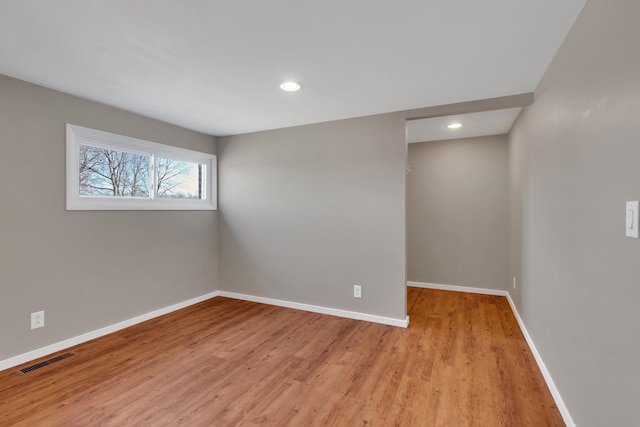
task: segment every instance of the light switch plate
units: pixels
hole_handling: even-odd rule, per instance
[[[625,218],[625,222],[626,236],[638,239],[639,237],[639,229],[638,225],[639,213],[639,201],[627,201],[626,204]]]

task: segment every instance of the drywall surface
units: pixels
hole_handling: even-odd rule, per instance
[[[408,158],[411,171],[407,179],[407,277],[410,281],[506,290],[508,265],[508,142],[507,135],[408,144]]]
[[[390,114],[221,138],[219,142],[219,205],[220,285],[222,290],[401,319],[406,317],[405,262],[405,180],[406,146],[404,138],[405,118]],[[362,299],[353,298],[353,285],[362,285]]]
[[[521,289],[517,299],[518,308],[576,424],[583,427],[640,425],[638,398],[640,347],[638,304],[640,300],[640,240],[625,237],[625,200],[640,200],[640,27],[637,22],[640,11],[640,2],[633,0],[608,1],[590,0],[555,58],[536,92],[536,101],[518,119],[510,135],[511,160],[512,230],[519,228],[521,232],[512,234],[512,253],[521,255],[520,259],[511,259],[512,272],[521,276]]]
[[[217,289],[217,213],[190,211],[65,211],[65,124],[69,123],[124,135],[211,153],[216,153],[214,138],[0,75],[0,138],[3,152],[0,158],[0,195],[2,199],[0,224],[0,360],[54,343],[213,291]],[[45,310],[46,327],[30,331],[30,312]]]

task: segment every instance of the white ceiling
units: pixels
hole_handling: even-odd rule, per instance
[[[407,121],[407,139],[409,143],[425,142],[484,136],[505,134],[509,132],[513,124],[522,110],[522,108],[505,109],[466,114],[447,116],[416,120]],[[463,126],[458,129],[449,129],[445,126],[454,122],[459,122]]]
[[[293,0],[0,0],[0,73],[210,134],[226,135],[523,93],[533,92],[586,0],[400,0],[327,0],[310,2]],[[285,79],[296,79],[305,86],[299,93],[284,93],[277,87]]]

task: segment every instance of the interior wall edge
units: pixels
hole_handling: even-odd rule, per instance
[[[530,92],[520,94],[456,103],[409,110],[401,112],[407,121],[418,120],[452,115],[473,113],[529,106],[533,104],[534,100],[534,92]]]

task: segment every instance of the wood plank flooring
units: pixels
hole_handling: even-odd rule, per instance
[[[353,426],[560,426],[564,424],[505,298],[425,289],[408,288],[408,303],[411,325],[405,329],[219,297],[75,347],[77,355],[23,376],[14,372],[19,368],[0,372],[0,426]]]

